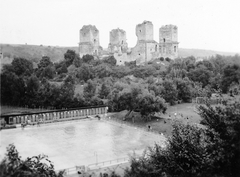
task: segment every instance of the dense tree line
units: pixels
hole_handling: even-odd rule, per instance
[[[49,57],[43,56],[38,65],[34,68],[32,62],[23,58],[14,58],[11,64],[4,65],[1,74],[1,104],[6,105],[25,106],[30,107],[61,108],[85,106],[100,104],[108,104],[111,111],[119,111],[124,109],[128,109],[132,106],[124,103],[124,99],[131,99],[131,90],[135,87],[140,87],[138,95],[144,95],[148,98],[142,98],[145,100],[151,100],[150,97],[160,97],[155,100],[164,99],[164,102],[174,105],[179,102],[191,102],[192,98],[199,96],[211,96],[211,93],[228,93],[235,94],[239,93],[240,67],[239,63],[240,58],[238,55],[226,57],[218,55],[210,59],[197,62],[194,57],[190,57],[165,61],[162,58],[158,59],[166,64],[158,64],[153,61],[146,65],[136,66],[136,62],[130,62],[125,64],[125,66],[116,66],[116,59],[112,56],[101,59],[88,55],[84,55],[81,59],[73,50],[68,50],[64,55],[64,60],[54,64]],[[75,87],[80,84],[85,88],[83,94],[75,94]],[[137,104],[144,103],[143,101],[138,100]],[[140,106],[133,109],[139,109]]]

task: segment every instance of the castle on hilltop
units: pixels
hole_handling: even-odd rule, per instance
[[[177,26],[172,25],[168,25],[162,26],[159,30],[159,43],[153,40],[153,26],[152,22],[148,21],[144,21],[143,23],[137,25],[136,28],[137,44],[132,48],[128,48],[128,45],[126,41],[126,32],[121,29],[114,29],[110,31],[110,39],[107,51],[104,51],[99,42],[99,30],[95,26],[89,25],[84,25],[80,31],[80,35],[79,52],[80,57],[87,54],[102,57],[102,56],[111,55],[115,57],[118,65],[122,65],[126,62],[135,61],[136,59],[136,64],[139,65],[143,64],[155,59],[163,57],[165,59],[167,58],[174,59],[178,57],[178,31]]]

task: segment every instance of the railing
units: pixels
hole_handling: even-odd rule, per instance
[[[107,161],[99,162],[93,164],[89,164],[87,167],[90,171],[91,169],[91,168],[95,167],[99,168],[103,168],[105,166],[110,166],[115,164],[119,164],[120,162],[122,163],[129,162],[129,157],[123,157],[125,158],[120,158],[112,160]]]
[[[61,171],[65,171],[64,172],[65,177],[66,175],[77,174],[79,170],[80,171],[84,173],[88,173],[88,172],[103,168],[105,168],[107,166],[112,166],[120,164],[129,162],[129,157],[123,157],[125,158],[120,158],[112,160],[99,162],[97,163],[90,164],[86,166],[77,166],[64,169],[55,171],[58,173]]]

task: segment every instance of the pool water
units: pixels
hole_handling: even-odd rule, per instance
[[[132,127],[102,120],[86,119],[85,120],[75,121],[53,124],[37,126],[29,126],[22,129],[21,128],[5,130],[0,131],[0,160],[2,160],[6,152],[6,148],[10,143],[14,143],[22,158],[31,157],[40,154],[46,154],[54,164],[56,170],[72,167],[78,165],[85,165],[125,157],[134,152],[141,153],[146,147],[151,146],[155,143],[164,143],[165,139],[163,136]]]

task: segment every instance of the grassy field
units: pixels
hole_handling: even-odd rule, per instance
[[[194,105],[191,103],[182,103],[184,104],[180,104],[173,106],[171,106],[167,109],[166,114],[157,115],[157,117],[152,119],[151,121],[146,122],[142,120],[141,119],[140,113],[132,113],[135,117],[134,121],[130,118],[125,120],[124,122],[133,125],[131,126],[135,126],[147,129],[149,124],[151,127],[151,131],[162,133],[165,135],[171,135],[172,129],[172,124],[175,120],[180,121],[183,123],[189,123],[191,124],[200,123],[201,117],[196,113],[194,109]],[[124,116],[127,114],[127,111],[124,111],[110,115],[112,119],[120,122],[122,121]],[[132,115],[128,116],[131,117],[131,116]],[[176,117],[175,115],[176,112]]]

